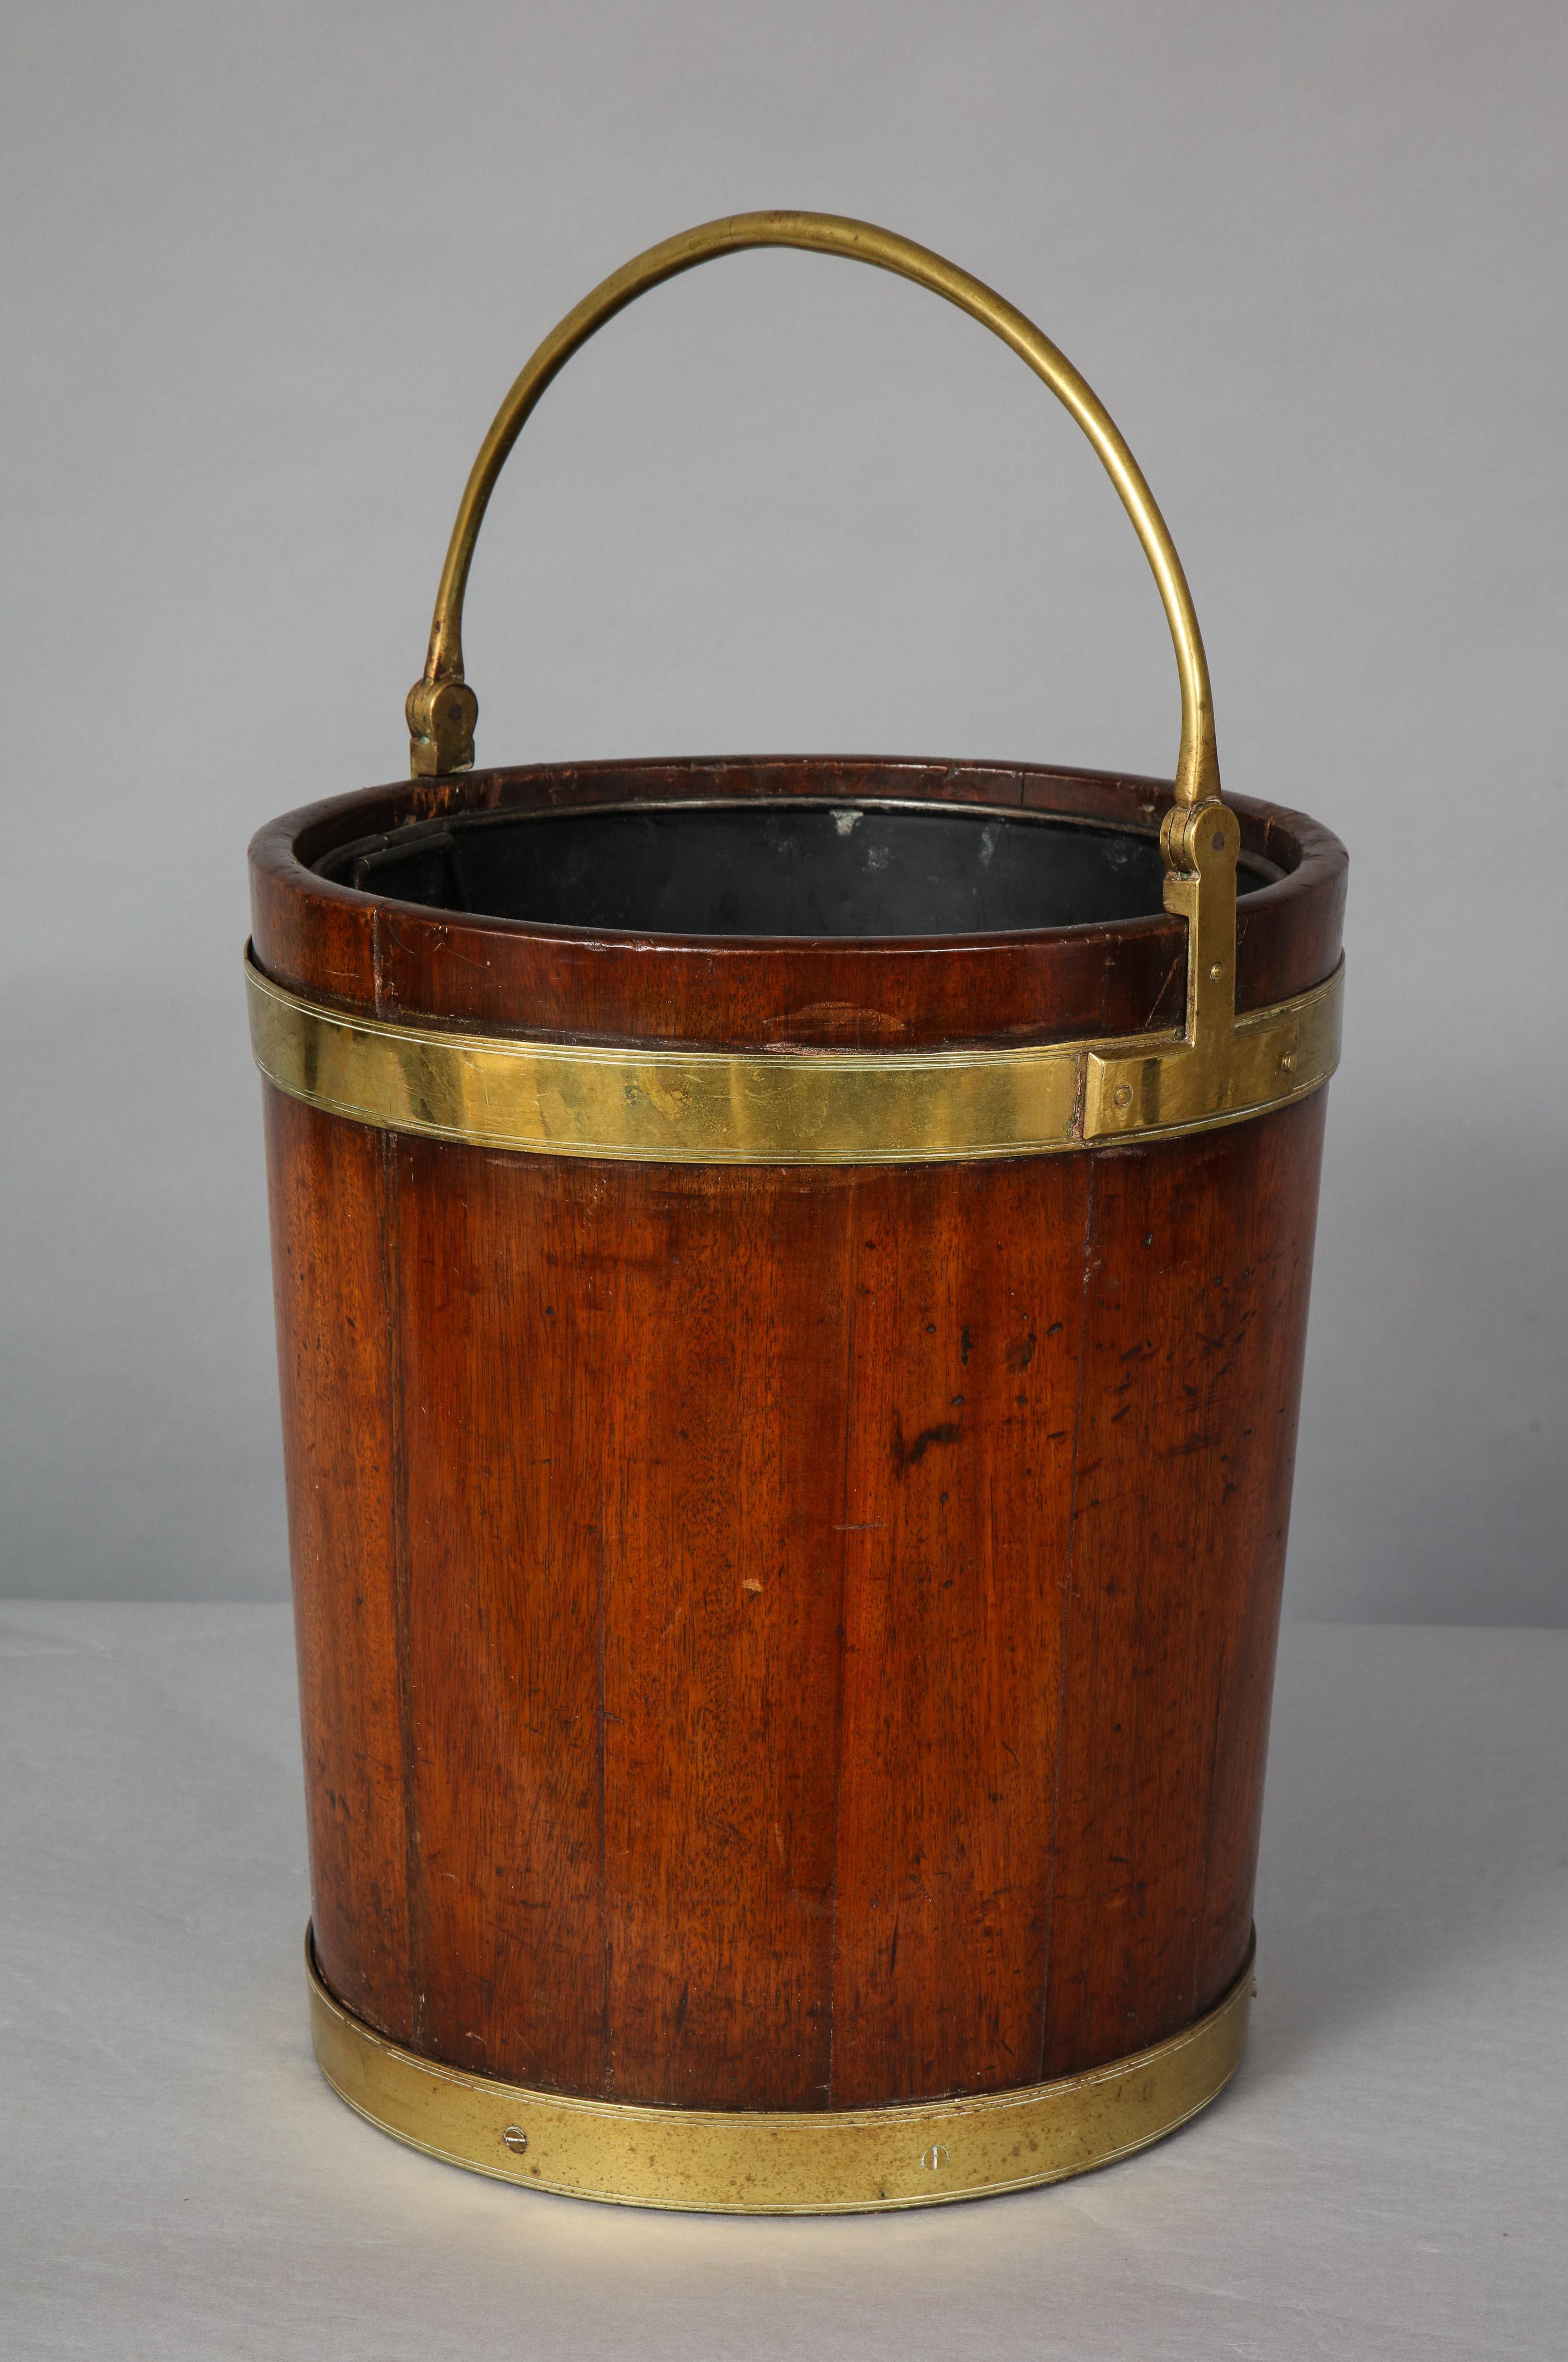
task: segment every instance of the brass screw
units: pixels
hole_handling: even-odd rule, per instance
[[[1218,981],[1222,977],[1224,972],[1222,964],[1215,963],[1210,967],[1209,974],[1211,980]]]
[[[528,2147],[528,2136],[523,2128],[513,2124],[504,2127],[502,2137],[508,2149],[518,2155],[523,2154]]]
[[[1132,1103],[1132,1092],[1130,1085],[1124,1082],[1116,1087],[1113,1095],[1113,1103],[1120,1109],[1126,1109]]]

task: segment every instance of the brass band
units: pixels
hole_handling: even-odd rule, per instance
[[[1243,2054],[1253,1981],[1252,1956],[1230,1992],[1208,2016],[1160,2044],[1074,2077],[986,2095],[860,2110],[792,2114],[697,2111],[620,2104],[535,2091],[434,2063],[381,2036],[345,2010],[322,1981],[306,1933],[314,2050],[326,2079],[347,2103],[381,2129],[431,2156],[536,2189],[624,2204],[737,2213],[861,2213],[944,2202],[1047,2183],[1111,2162],[1171,2133],[1212,2101],[1235,2073]]]
[[[911,1053],[680,1050],[486,1036],[361,1017],[305,999],[271,982],[248,957],[246,972],[253,1051],[261,1072],[282,1091],[317,1109],[373,1126],[496,1149],[555,1155],[685,1164],[854,1164],[972,1160],[1072,1152],[1113,1140],[1152,1139],[1245,1120],[1309,1094],[1329,1080],[1339,1057],[1343,968],[1308,994],[1243,1016],[1213,1044],[1176,1032],[1042,1046]]]

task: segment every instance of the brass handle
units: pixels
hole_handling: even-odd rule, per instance
[[[600,284],[540,344],[510,390],[473,465],[454,526],[436,596],[425,670],[407,698],[413,776],[437,776],[471,767],[477,701],[463,678],[460,615],[477,535],[499,473],[534,406],[566,361],[606,322],[646,291],[704,261],[749,248],[778,246],[843,256],[901,275],[940,295],[985,325],[1014,350],[1057,395],[1092,443],[1128,512],[1154,576],[1174,642],[1181,688],[1182,726],[1175,784],[1177,807],[1190,808],[1220,795],[1209,679],[1202,641],[1183,569],[1165,522],[1125,441],[1087,381],[1051,341],[1006,300],[958,267],[901,236],[856,220],[802,211],[745,214],[702,225],[649,248]],[[1166,859],[1173,870],[1187,869],[1166,832]]]

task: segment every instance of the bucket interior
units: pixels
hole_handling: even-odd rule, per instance
[[[319,873],[381,898],[541,925],[667,935],[872,938],[966,936],[1125,921],[1161,913],[1164,863],[1154,834],[1042,815],[955,804],[748,799],[730,801],[622,804],[466,814],[403,827],[337,848],[316,862]],[[1239,890],[1255,889],[1281,873],[1254,854],[1242,856]]]

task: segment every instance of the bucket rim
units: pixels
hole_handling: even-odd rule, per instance
[[[314,865],[336,847],[402,824],[492,810],[572,807],[628,800],[804,797],[828,802],[918,800],[1152,833],[1173,806],[1172,782],[1142,775],[1032,764],[908,757],[790,755],[541,763],[352,790],[280,814],[250,844],[252,939],[259,968],[283,988],[360,1012],[495,1033],[747,1048],[939,1047],[1002,1041],[1020,1044],[1159,1031],[1182,1020],[1187,923],[1174,911],[998,933],[926,936],[693,935],[577,926],[431,907],[325,877]],[[1242,895],[1236,907],[1235,1004],[1239,1013],[1278,1004],[1325,982],[1339,962],[1348,858],[1338,838],[1307,814],[1250,798],[1233,800],[1242,853],[1268,858],[1282,874]]]
[[[597,758],[469,770],[441,780],[398,780],[344,792],[283,811],[254,833],[250,861],[275,874],[296,873],[299,885],[328,900],[342,900],[427,922],[436,920],[480,932],[576,943],[613,938],[685,950],[789,952],[824,944],[868,954],[959,951],[1107,933],[1121,936],[1168,928],[1165,914],[900,936],[685,933],[656,927],[612,928],[449,911],[348,884],[319,865],[401,831],[458,820],[465,825],[569,816],[585,810],[714,808],[758,801],[785,806],[834,803],[915,810],[939,806],[1033,822],[1133,835],[1158,843],[1162,819],[1176,799],[1170,778],[1097,768],[967,758],[786,755]],[[1230,793],[1226,800],[1242,823],[1242,864],[1251,871],[1264,864],[1273,873],[1238,893],[1250,911],[1347,865],[1345,847],[1334,833],[1302,811]],[[909,783],[933,777],[1019,782],[1126,795],[1121,811],[992,800],[975,793],[910,795]],[[652,777],[725,779],[730,791],[641,796],[588,794],[535,805],[498,800],[533,784],[585,780],[625,783]],[[734,782],[780,771],[795,778],[820,771],[825,784],[813,790],[734,792]],[[906,793],[828,784],[847,771],[899,777]],[[341,833],[349,819],[384,808],[398,816],[355,837]]]

